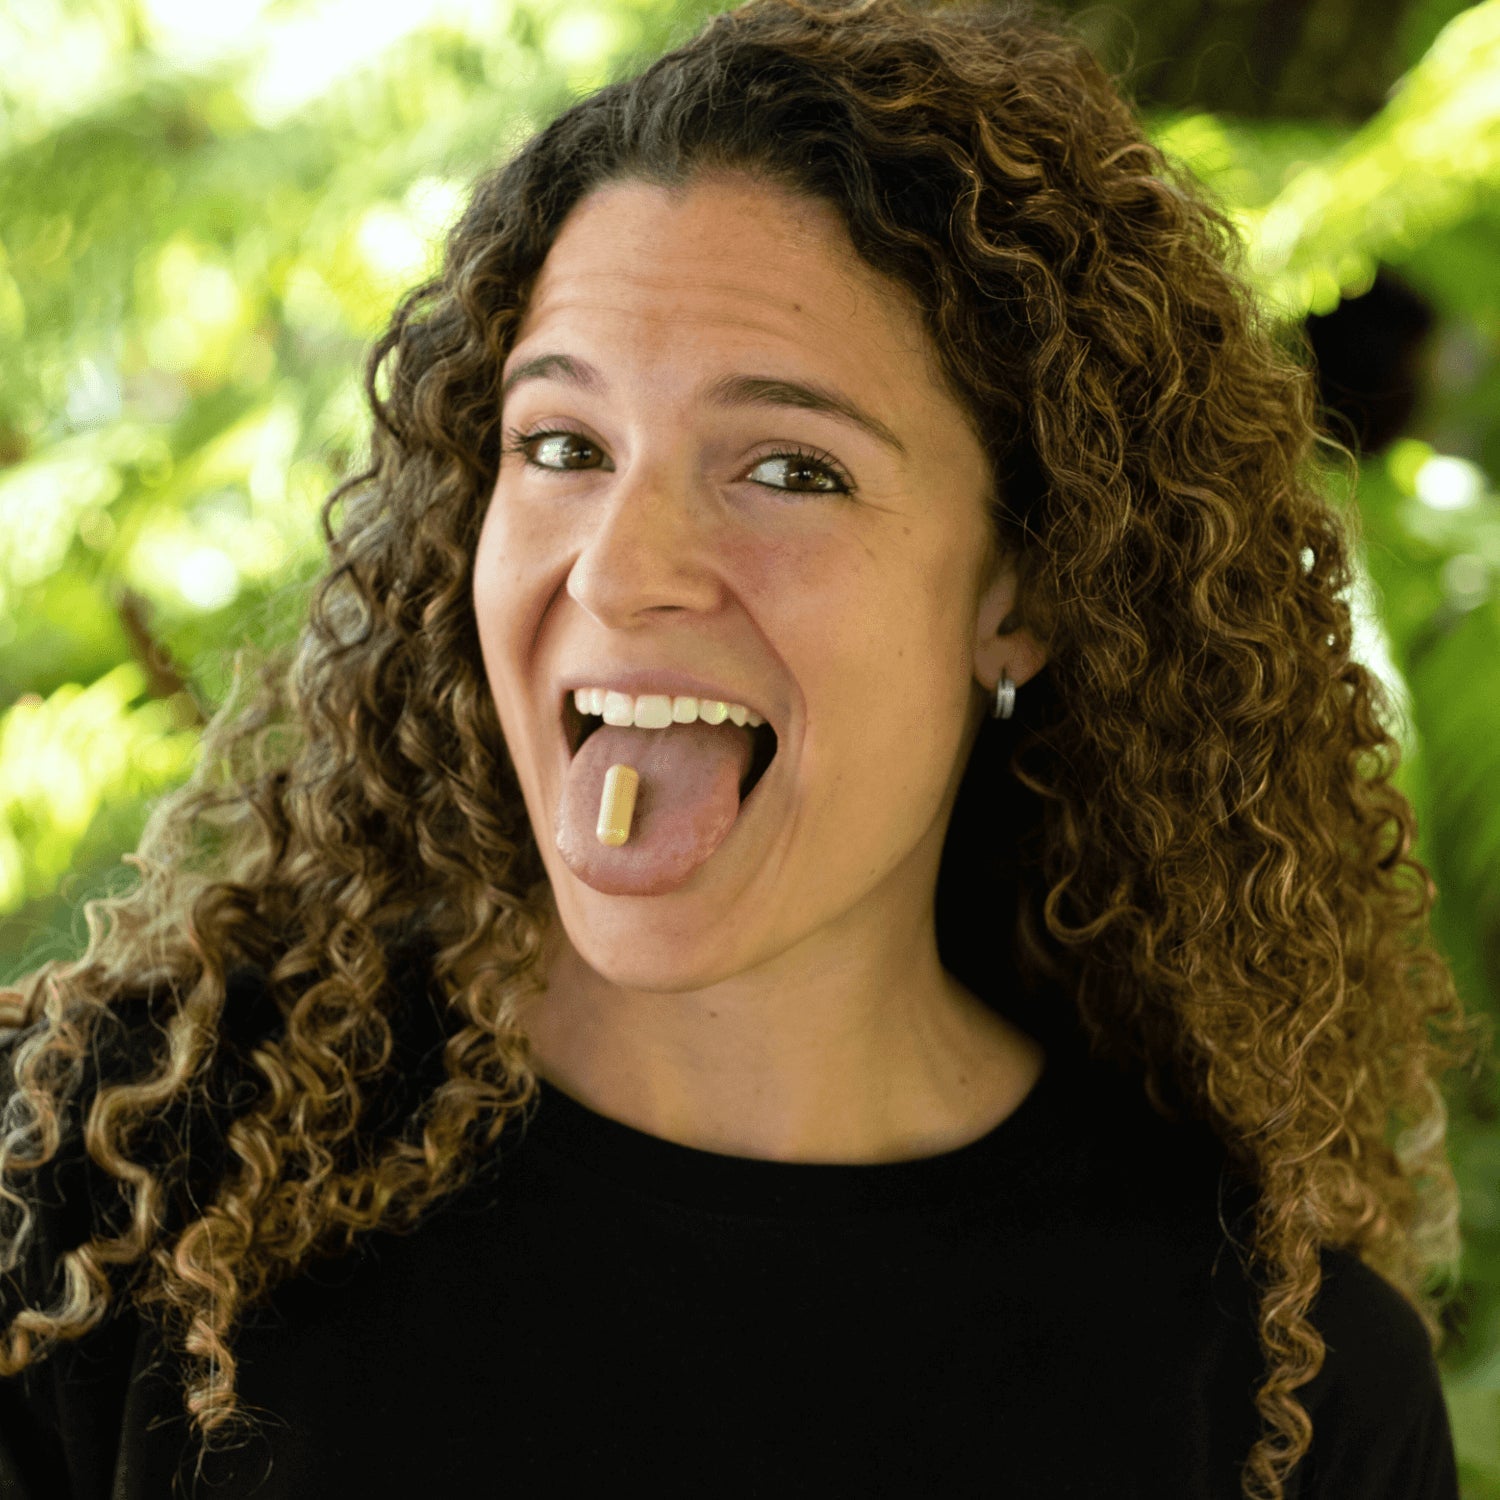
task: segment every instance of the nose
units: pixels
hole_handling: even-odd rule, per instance
[[[711,611],[719,605],[723,583],[717,567],[711,501],[701,489],[701,482],[683,469],[669,476],[659,464],[655,469],[619,473],[608,494],[598,496],[590,508],[583,539],[568,578],[568,594],[595,619],[609,628],[627,628],[642,618],[666,610]]]

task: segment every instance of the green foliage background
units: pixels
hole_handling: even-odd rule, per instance
[[[133,878],[119,856],[133,847],[152,799],[188,774],[203,720],[227,694],[234,648],[292,635],[320,558],[316,507],[365,441],[358,381],[365,349],[400,291],[426,271],[474,173],[496,162],[579,93],[644,65],[723,4],[544,0],[215,0],[13,0],[0,15],[0,981],[83,945],[82,902]],[[1394,266],[1438,308],[1425,401],[1402,440],[1364,466],[1346,499],[1362,516],[1361,656],[1394,687],[1403,715],[1403,785],[1419,810],[1421,855],[1441,888],[1433,925],[1468,1003],[1500,1018],[1500,498],[1500,0],[1469,7],[1422,0],[1392,30],[1404,76],[1373,116],[1351,123],[1159,109],[1149,115],[1157,139],[1210,183],[1243,223],[1253,275],[1289,323],[1367,289],[1378,261]],[[1450,1086],[1451,1136],[1464,1196],[1462,1292],[1443,1368],[1468,1500],[1500,1499],[1500,1102],[1493,1075]]]

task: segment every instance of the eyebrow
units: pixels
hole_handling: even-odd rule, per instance
[[[710,404],[722,408],[745,406],[789,407],[819,412],[863,429],[904,457],[908,455],[905,444],[889,426],[865,411],[835,389],[821,384],[753,374],[733,374],[721,377],[709,385],[704,394]],[[505,377],[500,392],[502,404],[511,391],[524,380],[551,378],[602,395],[607,383],[593,365],[564,353],[543,353],[523,361]]]

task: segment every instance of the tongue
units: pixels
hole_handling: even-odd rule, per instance
[[[564,786],[555,829],[555,845],[569,869],[588,885],[607,894],[655,895],[677,887],[714,852],[733,824],[740,806],[739,787],[751,765],[752,743],[750,731],[727,722],[716,726],[697,721],[654,730],[606,725],[593,732],[574,756]],[[605,776],[611,766],[624,763],[637,769],[639,782],[630,834],[624,845],[610,846],[598,842],[596,831]]]

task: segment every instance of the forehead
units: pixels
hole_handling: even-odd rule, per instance
[[[563,339],[630,349],[638,375],[669,381],[672,367],[743,353],[784,354],[803,372],[817,371],[896,409],[944,401],[930,342],[914,299],[906,289],[873,271],[858,257],[836,208],[824,201],[740,176],[698,180],[677,191],[636,181],[611,182],[583,198],[562,226],[532,290],[507,368],[543,347],[562,347]]]

